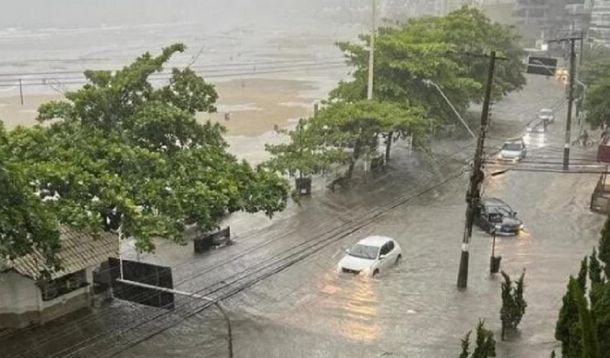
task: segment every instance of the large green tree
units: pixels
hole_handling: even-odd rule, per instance
[[[7,138],[1,121],[0,124],[0,271],[2,270],[3,260],[10,260],[37,251],[46,259],[48,268],[57,268],[59,263],[56,256],[59,248],[59,233],[56,220],[33,190],[26,178],[28,178],[18,165],[11,163],[8,159],[10,155],[7,150]]]
[[[337,148],[329,148],[324,145],[324,138],[310,129],[310,120],[301,119],[293,130],[289,131],[283,130],[279,132],[288,135],[289,139],[287,143],[272,145],[266,145],[266,149],[273,157],[264,164],[272,169],[289,175],[293,177],[301,178],[324,173],[332,164],[346,160],[348,160],[344,152]]]
[[[409,102],[413,104],[422,105],[431,117],[438,120],[453,119],[454,115],[431,81],[437,84],[460,112],[464,113],[471,103],[482,100],[488,65],[488,59],[478,56],[496,50],[508,59],[497,64],[495,84],[495,92],[496,98],[522,87],[525,83],[521,61],[523,54],[518,42],[518,37],[512,29],[493,23],[478,10],[465,7],[444,17],[412,19],[401,25],[380,28],[376,40],[374,72],[375,76],[374,97],[382,101]],[[344,52],[349,64],[355,67],[352,80],[342,82],[331,94],[331,97],[347,101],[355,101],[365,98],[367,85],[369,36],[361,36],[362,43],[339,42],[340,49]]]
[[[428,122],[421,107],[400,105],[390,102],[367,101],[363,100],[354,102],[338,102],[330,104],[324,108],[310,121],[308,129],[318,138],[323,148],[333,148],[350,149],[347,159],[349,166],[347,177],[351,177],[356,162],[364,156],[370,156],[377,152],[380,141],[385,137],[386,141],[386,156],[389,160],[390,146],[396,135],[404,137],[409,135],[415,138],[416,144],[424,140],[429,132]]]
[[[610,124],[610,100],[608,93],[610,90],[610,52],[608,49],[595,47],[587,49],[585,53],[585,62],[579,71],[578,79],[588,87],[582,97],[583,89],[580,85],[576,89],[582,99],[578,101],[586,112],[586,121],[596,128],[603,123]],[[584,96],[585,100],[581,101]]]
[[[265,168],[254,168],[229,154],[223,136],[224,129],[217,124],[199,123],[194,114],[200,111],[214,111],[217,95],[214,88],[190,69],[173,69],[167,85],[155,86],[149,76],[164,70],[164,66],[173,54],[184,50],[184,45],[177,44],[166,48],[158,57],[146,53],[119,71],[86,71],[88,82],[83,88],[66,94],[67,101],[52,102],[42,105],[39,110],[39,120],[51,122],[49,126],[15,130],[9,137],[7,146],[12,154],[12,161],[21,166],[58,220],[91,231],[120,229],[124,235],[136,237],[138,249],[149,251],[155,248],[150,238],[158,236],[182,242],[185,226],[196,223],[204,232],[216,228],[224,216],[234,211],[264,212],[268,215],[283,209],[287,199],[287,186],[284,180]]]

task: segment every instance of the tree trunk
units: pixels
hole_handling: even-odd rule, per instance
[[[359,141],[356,141],[355,145],[354,146],[354,150],[350,163],[346,177],[347,179],[351,179],[352,177],[354,168],[357,161],[360,155],[360,150],[361,150]]]
[[[392,141],[394,132],[392,131],[390,131],[387,136],[386,141],[386,145],[385,158],[387,164],[390,160],[390,157]]]

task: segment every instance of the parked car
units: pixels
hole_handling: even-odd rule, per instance
[[[540,110],[538,114],[538,118],[541,120],[546,124],[551,123],[553,123],[555,119],[554,112],[552,109],[546,108],[544,108]]]
[[[372,277],[388,269],[399,261],[402,256],[400,247],[394,239],[382,236],[372,236],[364,239],[355,244],[340,261],[337,268],[338,272],[354,274],[361,274]]]
[[[497,198],[482,198],[480,204],[475,216],[475,224],[485,231],[491,234],[495,231],[496,235],[507,236],[518,235],[524,226],[521,220],[517,218],[517,212],[512,209],[507,203]]]
[[[521,160],[525,158],[527,153],[527,149],[524,141],[521,137],[521,139],[513,140],[505,142],[500,152],[496,158],[502,161],[507,161],[516,162]]]

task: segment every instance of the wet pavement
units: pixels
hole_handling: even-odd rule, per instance
[[[455,290],[465,207],[464,195],[468,179],[465,171],[475,145],[466,139],[434,142],[434,160],[398,146],[389,170],[333,193],[318,189],[312,197],[270,220],[258,216],[240,217],[231,221],[232,230],[237,233],[236,244],[195,257],[191,247],[160,246],[159,255],[143,257],[146,261],[172,265],[178,289],[223,299],[232,320],[235,357],[457,357],[461,337],[484,318],[499,340],[500,278],[489,274],[490,236],[476,229],[472,241],[468,291]],[[598,176],[594,174],[566,174],[531,172],[509,172],[500,176],[487,178],[483,194],[503,198],[519,213],[527,228],[519,237],[498,238],[495,253],[502,256],[502,269],[515,276],[527,269],[525,294],[528,306],[519,335],[506,342],[498,342],[498,357],[546,357],[557,345],[552,335],[568,276],[577,272],[580,260],[596,244],[604,217],[588,211],[589,199]],[[225,326],[221,316],[206,302],[180,296],[176,310],[170,312],[115,301],[112,306],[69,320],[0,339],[1,357],[227,357]],[[543,140],[533,140],[524,167],[560,168],[565,116],[561,89],[554,81],[532,76],[528,88],[495,105],[488,152],[492,154],[505,138],[518,136],[539,108],[557,106],[557,119]],[[372,233],[391,236],[402,246],[403,261],[374,280],[336,273],[336,265],[348,246]],[[594,153],[574,147],[573,156],[578,164],[589,163]],[[489,171],[497,170],[495,165],[489,165]]]

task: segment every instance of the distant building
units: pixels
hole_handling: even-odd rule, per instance
[[[521,32],[525,39],[531,42],[538,41],[544,42],[553,39],[575,34],[586,33],[588,30],[591,17],[592,0],[517,0],[513,14],[516,18]]]
[[[107,261],[109,257],[117,257],[119,249],[116,235],[105,233],[95,237],[63,227],[60,229],[62,246],[59,256],[62,262],[63,271],[51,273],[50,280],[42,281],[39,274],[45,269],[44,260],[41,254],[36,253],[21,257],[12,261],[0,261],[0,328],[20,328],[33,324],[40,324],[60,317],[80,309],[90,307],[93,297],[93,271],[101,264]]]
[[[594,0],[591,11],[591,20],[589,32],[589,40],[594,44],[610,47],[610,0]]]

